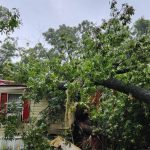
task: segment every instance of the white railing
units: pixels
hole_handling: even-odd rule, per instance
[[[10,140],[5,139],[4,137],[0,137],[0,150],[23,150],[24,146],[22,139],[20,136],[15,137],[14,139]]]

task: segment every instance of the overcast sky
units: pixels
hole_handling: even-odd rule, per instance
[[[18,8],[20,13],[22,22],[23,24],[20,28],[20,29],[15,30],[14,34],[11,36],[19,37],[19,45],[24,46],[28,41],[32,46],[36,43],[41,41],[44,42],[43,40],[42,33],[48,30],[49,27],[58,28],[58,26],[62,24],[71,25],[71,26],[76,25],[81,22],[81,21],[86,20],[92,21],[97,24],[100,24],[102,18],[108,18],[110,13],[109,6],[109,0],[0,0],[0,4],[8,8]],[[124,3],[128,3],[134,7],[136,12],[133,18],[134,21],[142,16],[143,16],[147,19],[150,19],[150,0],[118,0],[120,4]]]

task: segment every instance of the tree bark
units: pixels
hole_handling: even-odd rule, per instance
[[[100,81],[94,81],[95,85],[101,85],[108,88],[113,89],[122,93],[124,93],[128,95],[131,94],[134,98],[144,102],[148,104],[150,104],[150,91],[142,88],[141,87],[130,84],[126,84],[123,82],[119,80],[112,78],[109,79]]]
[[[131,94],[132,96],[133,97],[138,100],[139,100],[148,104],[150,104],[150,90],[147,90],[138,86],[137,86],[130,84],[126,84],[123,82],[114,78],[112,78],[105,80],[93,81],[95,85],[101,85],[108,88],[113,89],[120,92],[128,95]],[[58,89],[62,90],[66,90],[67,88],[65,85],[64,87],[65,83],[60,83],[60,85],[58,85]]]

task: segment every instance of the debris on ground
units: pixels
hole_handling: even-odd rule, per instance
[[[72,143],[68,141],[66,141],[63,137],[59,136],[58,135],[55,139],[49,142],[50,146],[52,146],[56,148],[61,148],[63,150],[82,150],[80,148],[76,146]]]

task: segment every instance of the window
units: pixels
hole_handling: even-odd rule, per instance
[[[1,93],[0,104],[0,114],[5,114],[3,115],[7,114],[7,116],[9,116],[16,115],[16,114],[21,117],[21,119],[24,123],[28,123],[29,122],[30,112],[30,101],[27,99],[26,99],[22,101],[22,94],[13,94],[5,93]]]
[[[21,98],[22,94],[8,94],[8,99],[7,104],[8,102],[7,109],[7,113],[21,113],[22,109],[22,102]]]

